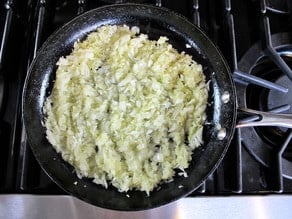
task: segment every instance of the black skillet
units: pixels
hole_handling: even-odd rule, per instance
[[[62,188],[68,193],[91,204],[105,208],[123,210],[139,210],[157,207],[184,197],[196,189],[215,169],[219,164],[228,148],[235,128],[236,114],[236,99],[234,85],[228,67],[220,53],[204,33],[181,16],[169,10],[152,6],[133,4],[120,4],[122,5],[107,6],[90,11],[74,19],[56,32],[44,43],[32,65],[24,87],[23,102],[23,117],[28,138],[32,151],[45,172]],[[204,144],[194,151],[190,166],[187,170],[188,177],[175,175],[174,181],[161,185],[147,196],[145,192],[131,191],[127,193],[121,193],[111,186],[107,189],[99,185],[92,183],[92,179],[79,179],[75,173],[74,168],[61,158],[46,139],[45,128],[41,125],[44,118],[42,109],[45,98],[49,95],[54,81],[57,61],[61,56],[65,56],[71,52],[74,42],[85,38],[87,34],[106,24],[128,25],[140,27],[142,33],[148,34],[151,39],[156,39],[161,35],[169,37],[170,41],[179,51],[183,50],[192,55],[194,60],[202,64],[208,82],[210,80],[209,105],[207,109],[207,123],[204,127]],[[190,44],[191,48],[186,48],[186,44]]]

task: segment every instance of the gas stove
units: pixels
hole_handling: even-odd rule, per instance
[[[239,107],[278,113],[291,113],[292,93],[292,3],[288,0],[275,1],[271,0],[249,0],[245,1],[235,0],[208,1],[190,0],[186,1],[140,0],[135,1],[119,0],[31,0],[27,1],[13,0],[2,0],[0,7],[0,135],[1,142],[0,153],[0,194],[5,196],[11,194],[24,194],[45,196],[52,195],[62,198],[65,194],[42,170],[35,159],[28,144],[21,115],[22,90],[25,78],[31,62],[36,55],[38,49],[51,33],[75,17],[89,10],[105,5],[132,2],[155,5],[159,7],[166,7],[181,14],[203,30],[221,50],[231,69],[236,86]],[[196,190],[187,199],[205,198],[210,199],[216,199],[227,196],[265,195],[274,194],[280,197],[292,196],[292,130],[280,127],[255,127],[237,129],[231,144],[225,157],[221,164],[211,176]],[[251,121],[259,118],[254,116],[241,119]]]

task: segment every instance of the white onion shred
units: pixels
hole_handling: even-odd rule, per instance
[[[121,193],[132,189],[144,191],[148,194],[160,183],[172,181],[176,169],[184,170],[188,168],[193,150],[202,144],[202,125],[206,117],[205,113],[208,92],[201,66],[194,61],[191,56],[184,53],[180,53],[169,44],[167,38],[162,36],[157,41],[148,39],[147,35],[139,33],[138,27],[108,25],[99,28],[94,32],[90,33],[84,41],[76,42],[73,51],[67,57],[61,57],[57,63],[56,79],[51,95],[46,99],[43,109],[46,116],[45,123],[47,138],[57,152],[61,153],[63,158],[75,167],[78,176],[93,178],[95,183],[100,184],[107,188],[109,183],[116,187]]]

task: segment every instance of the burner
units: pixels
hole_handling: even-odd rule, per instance
[[[243,142],[248,151],[260,162],[266,166],[272,165],[273,161],[272,157],[278,152],[291,132],[288,129],[279,127],[253,127],[241,129]],[[291,113],[292,93],[291,89],[286,93],[268,89],[254,85],[237,85],[238,102],[239,106],[264,111],[274,111],[279,108],[285,108],[286,111],[282,111],[280,112]],[[239,68],[244,71],[288,88],[292,88],[292,82],[279,69],[264,53],[261,49],[261,44],[259,43],[251,47],[243,57],[239,63]],[[272,43],[277,51],[289,66],[292,67],[292,45],[291,36],[286,33],[272,35]],[[283,175],[288,178],[292,178],[292,142],[287,147],[283,154],[282,164],[283,170]]]
[[[253,85],[249,85],[246,90],[247,94],[247,108],[249,108],[264,111],[272,111],[282,106],[289,106],[292,102],[292,92],[291,88],[286,94],[275,90],[272,90],[258,86]],[[259,61],[251,71],[251,75],[252,74],[265,79],[271,81],[288,88],[292,87],[292,83],[287,76],[282,73],[279,69],[268,57],[264,57]],[[276,146],[284,139],[288,130],[287,128],[277,127],[255,127],[261,137],[265,139],[268,143]],[[291,68],[292,65],[292,57],[286,56],[282,57]],[[291,106],[289,109],[283,112],[287,113],[292,113]],[[290,54],[292,56],[292,50]]]

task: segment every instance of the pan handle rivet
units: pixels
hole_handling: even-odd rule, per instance
[[[218,140],[223,140],[226,136],[226,129],[224,128],[222,128],[218,131],[217,136]]]
[[[228,103],[230,100],[230,93],[228,91],[224,91],[221,97],[221,101],[224,103]]]

